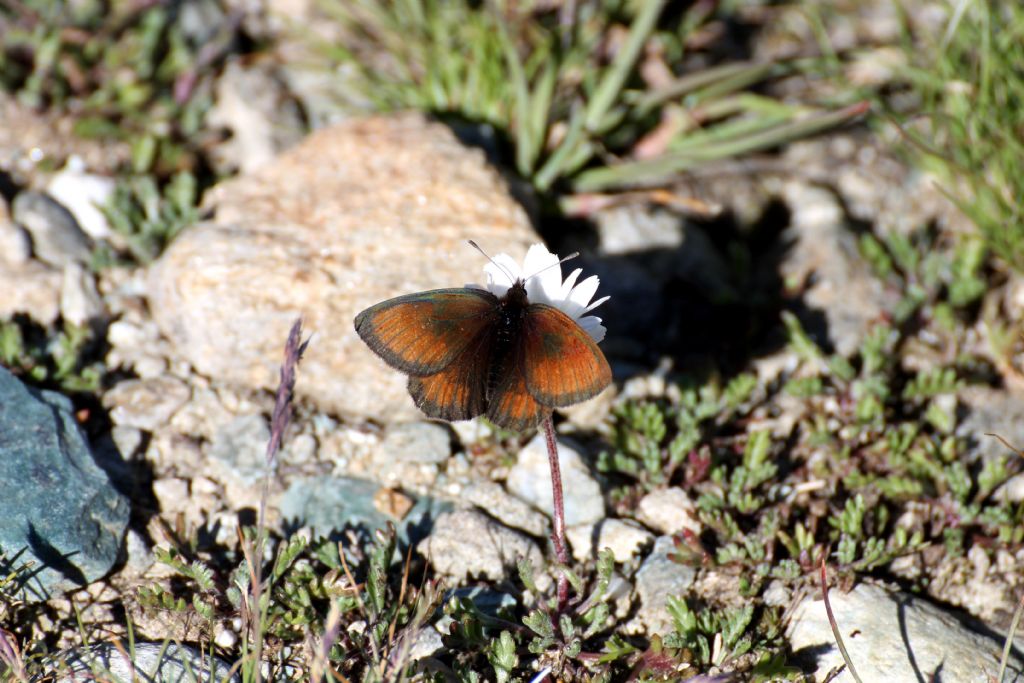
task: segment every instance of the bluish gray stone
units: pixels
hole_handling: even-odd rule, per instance
[[[19,597],[32,602],[91,583],[108,573],[118,557],[129,518],[129,501],[114,489],[107,474],[99,467],[73,416],[71,401],[58,393],[28,388],[6,369],[0,367],[0,555],[0,574],[18,569]]]
[[[259,414],[240,415],[218,429],[210,445],[209,455],[211,459],[219,464],[225,476],[230,477],[243,486],[249,487],[254,486],[261,481],[265,473],[266,451],[271,435],[271,429],[266,418]]]
[[[380,512],[374,505],[374,496],[382,485],[369,480],[341,477],[318,477],[295,480],[284,494],[280,508],[282,517],[289,523],[310,527],[316,535],[329,536],[348,527],[361,527],[368,531],[386,527],[389,521],[395,524],[399,537],[403,542],[416,543],[428,534],[434,521],[441,513],[451,509],[451,503],[441,502],[429,497],[419,497],[405,517],[399,520]]]

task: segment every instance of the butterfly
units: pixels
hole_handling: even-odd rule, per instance
[[[451,421],[468,419],[481,415],[503,428],[520,432],[535,426],[554,409],[579,403],[600,393],[612,380],[610,368],[594,337],[604,337],[599,318],[591,316],[576,319],[607,299],[587,305],[598,283],[594,276],[574,286],[579,269],[562,283],[558,258],[540,245],[533,245],[523,265],[545,263],[540,273],[523,278],[517,263],[500,253],[487,269],[489,289],[470,287],[430,290],[389,299],[364,310],[354,318],[355,331],[371,350],[391,367],[409,376],[408,390],[418,408],[428,416]],[[530,301],[531,289],[539,300]]]

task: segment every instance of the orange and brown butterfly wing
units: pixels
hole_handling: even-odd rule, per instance
[[[562,311],[544,304],[530,304],[524,320],[519,343],[523,360],[522,371],[527,391],[541,406],[562,407],[581,402],[595,396],[612,382],[611,370],[601,350],[587,332]]]
[[[455,359],[441,372],[425,377],[410,376],[408,384],[408,390],[418,408],[428,416],[451,421],[470,419],[483,413],[486,408],[486,396],[489,366],[493,348],[493,329],[487,328],[480,331],[477,337],[471,340],[460,356]]]
[[[511,356],[505,359],[502,367],[496,371],[497,381],[491,394],[488,398],[486,417],[495,424],[503,428],[516,431],[524,431],[537,425],[547,409],[537,402],[527,389],[523,369],[523,346],[519,343]]]
[[[468,288],[434,290],[401,296],[376,304],[358,314],[354,322],[357,333],[368,346],[390,366],[406,374],[421,377],[433,376],[450,366],[480,334],[494,322],[497,316],[497,298],[487,291]]]

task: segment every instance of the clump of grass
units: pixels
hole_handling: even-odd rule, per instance
[[[1024,97],[1024,74],[1019,67],[1024,57],[1024,7],[1017,3],[962,2],[950,3],[950,19],[943,36],[920,37],[929,43],[923,48],[907,44],[914,68],[907,70],[910,82],[923,101],[921,109],[929,125],[925,134],[911,134],[925,164],[938,171],[950,196],[977,226],[991,252],[1016,271],[1024,273],[1024,218],[1019,197],[1024,196],[1024,139],[1019,128]]]
[[[348,32],[340,44],[323,46],[325,53],[355,70],[362,95],[381,109],[413,108],[490,124],[511,142],[516,170],[540,191],[601,192],[636,186],[659,186],[684,171],[712,161],[765,149],[836,126],[866,111],[863,105],[833,111],[785,103],[754,93],[751,86],[794,70],[794,64],[729,63],[686,74],[677,72],[691,38],[712,13],[711,3],[695,2],[683,13],[666,12],[663,0],[635,3],[618,1],[570,4],[576,16],[525,9],[513,4],[408,0],[396,3],[363,0],[322,3]],[[644,70],[662,72],[662,77],[643,77]]]

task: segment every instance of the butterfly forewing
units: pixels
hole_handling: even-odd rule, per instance
[[[469,288],[432,290],[398,297],[377,304],[361,312],[355,319],[355,329],[366,344],[389,365],[402,372],[413,376],[424,377],[435,375],[450,365],[487,328],[495,322],[497,298],[488,292]]]
[[[520,337],[522,365],[526,388],[536,401],[546,406],[556,407],[567,406],[592,398],[612,382],[611,371],[606,359],[594,340],[578,324],[562,311],[544,304],[532,304],[528,307]]]

